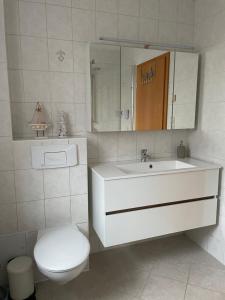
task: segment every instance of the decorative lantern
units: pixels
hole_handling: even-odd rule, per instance
[[[42,105],[38,102],[37,102],[36,106],[31,123],[29,124],[34,132],[35,130],[36,132],[36,136],[37,138],[41,138],[45,137],[45,131],[49,126],[50,125],[46,123],[46,120],[44,112]]]

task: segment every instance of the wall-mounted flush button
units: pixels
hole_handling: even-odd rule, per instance
[[[62,165],[67,164],[67,156],[65,151],[61,151],[59,152],[45,152],[44,155],[44,163],[47,168],[47,166],[51,166]]]
[[[56,168],[67,167],[77,165],[78,161],[77,156],[77,149],[76,145],[50,145],[48,146],[35,146],[31,147],[32,157],[32,167],[35,169]]]

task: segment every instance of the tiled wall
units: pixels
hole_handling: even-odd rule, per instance
[[[2,251],[0,255],[0,264],[4,265],[11,256],[27,253],[32,256],[33,248],[37,234],[37,230],[57,226],[73,223],[78,225],[81,231],[88,235],[88,204],[87,171],[87,143],[86,138],[77,138],[67,139],[53,139],[38,141],[32,140],[12,141],[13,147],[12,160],[14,163],[9,172],[2,172],[0,179],[1,183],[0,210],[0,246]],[[76,144],[78,148],[78,158],[79,164],[75,167],[40,170],[32,169],[31,162],[31,146],[43,145],[68,144]],[[10,242],[14,250],[7,251]],[[3,280],[5,273],[0,273],[0,281]]]
[[[196,14],[195,37],[195,42],[201,50],[201,66],[200,77],[199,100],[198,125],[198,130],[194,132],[190,135],[190,147],[192,156],[218,163],[224,167],[225,165],[225,73],[225,1],[196,0]],[[224,172],[222,172],[220,191],[220,207],[219,212],[218,225],[213,227],[193,231],[190,236],[206,250],[218,259],[225,264],[225,199],[224,195],[225,189],[225,183]]]

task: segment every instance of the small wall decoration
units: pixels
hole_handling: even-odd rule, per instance
[[[32,121],[28,124],[31,126],[32,130],[36,132],[36,136],[37,138],[41,138],[45,137],[45,132],[49,125],[46,121],[46,119],[43,107],[39,102],[37,102],[35,110],[33,116]]]
[[[144,72],[141,74],[142,84],[147,84],[151,82],[152,82],[152,81],[156,75],[156,67],[155,65],[154,70],[152,66],[151,66],[150,70],[146,72]]]
[[[59,61],[62,62],[64,61],[66,53],[62,50],[59,50],[56,54],[58,58]]]

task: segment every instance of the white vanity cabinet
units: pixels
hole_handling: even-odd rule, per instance
[[[217,215],[217,199],[218,189],[219,167],[212,165],[202,163],[195,160],[195,167],[191,169],[162,172],[135,174],[126,174],[122,172],[114,165],[101,165],[94,166],[90,169],[92,190],[92,218],[93,226],[103,245],[106,247],[149,238],[215,224]]]

